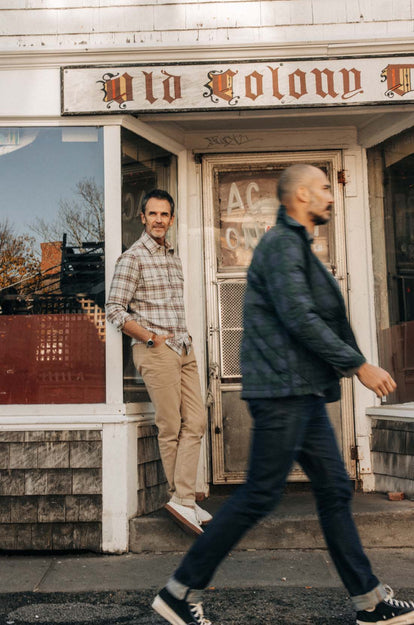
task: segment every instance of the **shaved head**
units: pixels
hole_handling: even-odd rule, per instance
[[[330,182],[323,170],[317,167],[307,164],[295,164],[285,169],[279,178],[277,191],[279,200],[284,207],[288,215],[307,228],[308,232],[313,234],[315,226],[326,224],[331,217],[334,199]]]
[[[279,179],[278,184],[277,193],[279,201],[283,203],[294,194],[298,187],[303,186],[308,187],[309,185],[316,176],[319,176],[322,170],[309,164],[296,164],[284,170]]]

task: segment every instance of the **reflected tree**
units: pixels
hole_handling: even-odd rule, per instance
[[[3,219],[0,223],[0,290],[10,287],[16,288],[21,292],[28,288],[32,288],[38,279],[40,270],[40,260],[35,252],[34,245],[35,243],[34,238],[27,235],[17,235],[7,219]]]
[[[92,178],[84,178],[77,183],[74,192],[74,198],[70,200],[60,199],[57,217],[54,221],[48,222],[41,218],[37,218],[30,228],[37,234],[41,236],[43,241],[61,241],[65,232],[67,236],[67,245],[81,246],[86,242],[92,242],[96,243],[104,241],[104,195],[103,191]]]

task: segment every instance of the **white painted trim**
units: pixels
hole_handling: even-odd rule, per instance
[[[378,363],[374,300],[374,281],[372,261],[372,247],[370,225],[370,216],[368,196],[368,176],[365,152],[358,146],[353,149],[344,150],[344,164],[347,176],[352,178],[348,183],[353,189],[347,193],[345,186],[345,213],[346,227],[347,265],[350,278],[349,283],[349,317],[359,345],[367,360],[374,364]],[[355,430],[356,439],[360,447],[364,449],[363,458],[359,464],[360,477],[363,481],[363,490],[371,488],[364,482],[372,472],[371,457],[366,448],[371,432],[371,424],[366,415],[366,408],[375,402],[375,394],[362,385],[354,376],[353,380],[354,398]]]
[[[211,118],[211,131],[191,131],[185,134],[185,143],[188,148],[206,155],[210,153],[215,154],[257,152],[274,152],[276,140],[278,151],[325,149],[329,150],[354,146],[358,140],[355,126],[343,126],[333,125],[333,127],[301,127],[299,132],[290,128],[284,128],[273,131],[254,130],[254,120],[250,129],[237,130],[237,121],[233,119],[228,131],[214,130],[214,118]],[[273,111],[274,116],[277,117],[277,112]],[[238,143],[230,139],[237,139]]]
[[[363,484],[364,490],[372,490],[364,482],[367,477],[372,477],[371,452],[371,439],[369,435],[365,436],[356,436],[356,443],[358,451],[358,461],[359,477],[363,480]]]
[[[63,417],[58,415],[53,417],[45,417],[41,418],[33,417],[27,417],[16,420],[11,418],[1,419],[0,426],[0,430],[14,431],[23,430],[56,430],[93,429],[102,429],[103,424],[110,424],[145,423],[154,421],[147,415],[141,415],[129,416],[125,415],[117,416],[103,416],[94,419],[86,416],[72,416]]]
[[[129,519],[136,513],[138,500],[137,489],[138,480],[137,449],[137,426],[133,423],[107,424],[103,425],[102,455],[102,551],[113,553],[122,553],[129,550]]]
[[[102,421],[96,422],[80,418],[71,422],[60,417],[46,419],[41,420],[30,418],[17,422],[10,419],[2,419],[0,425],[0,431],[14,431],[38,431],[71,430],[96,430],[100,431],[102,428]]]
[[[401,421],[414,422],[414,402],[404,404],[384,405],[366,408],[366,413],[368,417],[384,420],[396,420]]]
[[[0,410],[0,424],[5,423],[5,417],[18,423],[22,423],[26,419],[34,419],[36,423],[40,423],[42,419],[63,419],[66,421],[83,419],[98,423],[108,417],[111,419],[121,419],[125,417],[138,417],[149,414],[153,414],[154,410],[152,404],[148,402],[140,403],[98,404],[52,404],[10,405],[1,405]]]
[[[4,116],[0,117],[0,127],[14,126],[25,127],[61,127],[96,126],[124,127],[154,143],[165,149],[177,154],[186,149],[183,145],[142,121],[131,115],[93,115],[71,116],[63,117],[62,116],[24,116],[24,118],[17,116]]]
[[[193,45],[162,46],[157,42],[156,46],[136,46],[125,48],[118,47],[97,49],[57,50],[22,50],[0,53],[0,67],[8,69],[32,67],[59,67],[63,65],[84,63],[89,64],[118,64],[122,62],[156,61],[213,60],[229,60],[291,58],[309,58],[345,56],[412,54],[412,38],[391,37],[386,39],[356,39],[351,41],[281,42],[265,44],[261,43],[229,44]]]
[[[26,116],[22,117],[16,116],[2,116],[0,119],[0,127],[9,126],[30,127],[34,126],[39,127],[47,127],[51,126],[55,127],[68,126],[76,127],[81,126],[119,126],[123,124],[124,120],[124,116],[97,116],[62,117],[52,116],[36,116],[30,117]]]
[[[181,144],[140,120],[139,120],[132,116],[126,116],[122,118],[122,125],[136,134],[166,150],[178,155],[186,149],[184,145]]]
[[[410,106],[408,110],[405,111],[405,115],[402,111],[393,122],[389,122],[384,120],[382,115],[379,119],[374,119],[373,121],[358,132],[358,141],[363,147],[368,148],[378,144],[393,136],[394,136],[405,130],[413,127],[414,123],[414,116],[413,107]]]
[[[76,418],[80,416],[84,416],[88,418],[98,419],[105,415],[120,415],[125,414],[124,403],[118,403],[108,404],[100,403],[92,404],[19,404],[1,405],[0,410],[1,419],[3,423],[3,417],[32,417],[39,420],[44,417],[50,417],[55,418],[57,414],[64,417],[73,416]]]
[[[206,337],[204,308],[205,304],[203,241],[202,202],[199,172],[200,167],[195,164],[189,151],[184,150],[178,154],[178,209],[177,213],[178,223],[178,252],[182,262],[185,279],[185,305],[187,324],[192,337],[199,371],[201,390],[204,400],[206,396]],[[209,487],[208,464],[208,436],[204,435],[202,443],[197,473],[196,492],[208,495]]]
[[[122,250],[121,212],[122,200],[121,151],[121,126],[104,127],[104,154],[105,190],[104,194],[105,202],[105,290],[107,298],[112,279],[115,263]],[[114,326],[107,322],[106,327],[105,359],[106,365],[106,403],[111,404],[123,403],[123,369],[122,338],[121,333],[116,330]]]

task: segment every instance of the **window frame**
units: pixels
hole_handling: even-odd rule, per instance
[[[115,262],[122,250],[122,232],[121,213],[122,189],[121,166],[121,128],[126,128],[134,133],[176,155],[178,160],[177,167],[178,188],[184,183],[185,189],[187,151],[184,146],[144,123],[130,116],[80,116],[68,118],[33,118],[27,119],[3,118],[0,122],[0,128],[11,127],[31,127],[35,128],[60,127],[98,127],[103,128],[105,228],[105,289],[107,294],[111,282]],[[106,329],[105,357],[106,371],[106,403],[76,404],[5,404],[0,407],[0,429],[14,424],[32,427],[43,425],[47,427],[68,424],[84,425],[125,422],[131,416],[142,415],[142,421],[146,420],[153,409],[151,403],[123,403],[123,392],[122,335],[108,323]],[[180,199],[180,209],[186,211],[185,194]]]
[[[368,177],[368,188],[369,198],[373,265],[376,269],[374,276],[374,287],[376,334],[379,364],[381,365],[379,334],[383,328],[390,328],[390,322],[388,276],[387,241],[386,221],[385,194],[383,177],[386,166],[384,157],[385,151],[392,141],[399,145],[399,134],[371,147],[367,151]],[[369,417],[381,416],[381,418],[410,420],[414,418],[412,414],[414,401],[387,403],[381,403],[378,399],[375,406],[365,408],[365,414]]]

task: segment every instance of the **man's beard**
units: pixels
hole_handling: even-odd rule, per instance
[[[325,218],[319,215],[312,215],[312,222],[315,226],[324,225],[329,222],[330,218],[330,216]]]
[[[311,218],[312,222],[315,226],[324,225],[330,221],[332,208],[331,206],[329,210],[329,215],[326,217],[322,215],[313,213],[311,213]]]

